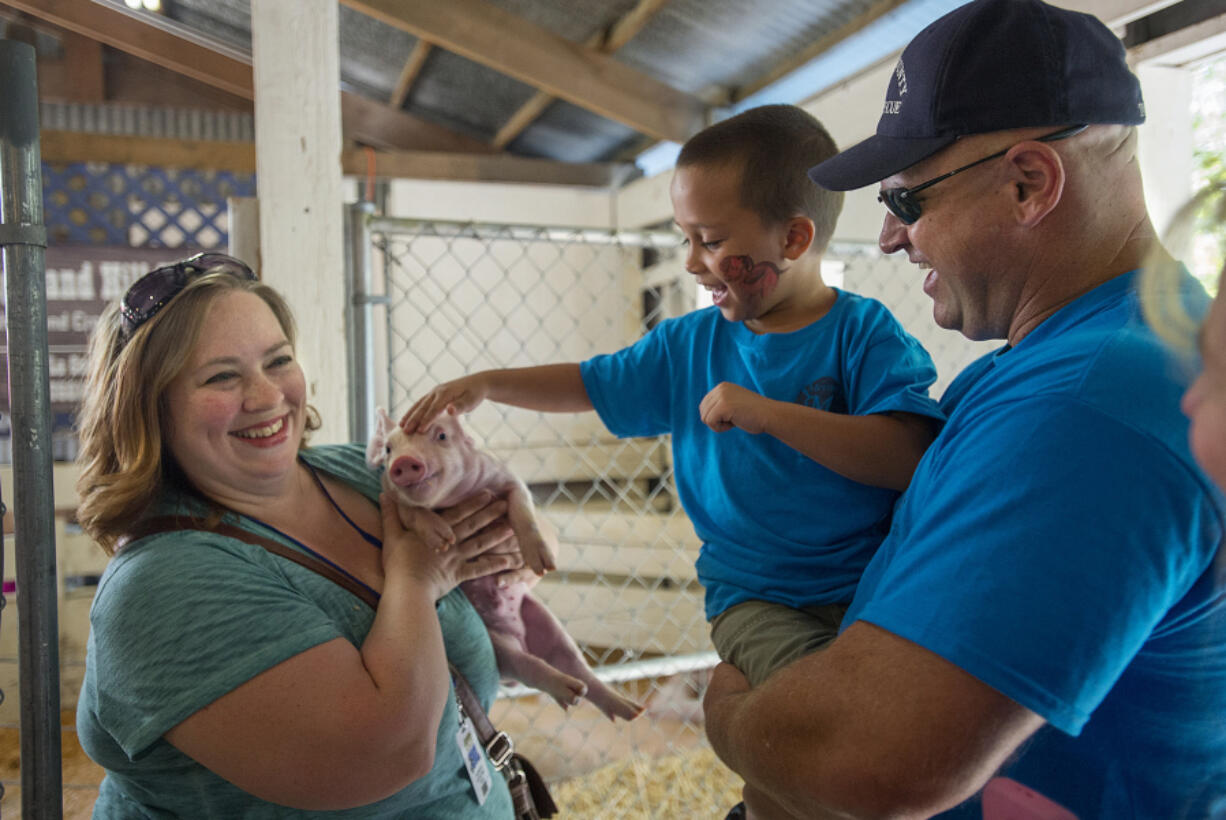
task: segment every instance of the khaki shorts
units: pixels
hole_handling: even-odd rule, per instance
[[[747,677],[751,685],[756,687],[776,670],[801,657],[823,648],[836,638],[848,604],[831,604],[799,608],[762,601],[747,601],[729,608],[711,620],[712,641],[721,659],[734,665]]]

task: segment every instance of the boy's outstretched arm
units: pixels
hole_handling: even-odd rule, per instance
[[[544,412],[582,412],[594,409],[583,382],[578,362],[521,368],[486,370],[438,385],[414,403],[401,419],[400,426],[408,433],[414,433],[446,411],[448,406],[454,406],[458,413],[467,413],[486,400]]]
[[[865,415],[850,415],[825,411],[795,403],[773,400],[738,385],[723,381],[702,399],[699,409],[703,422],[719,433],[736,427],[752,434],[766,433],[844,477],[868,485],[905,491],[921,457],[935,436],[936,421],[927,417],[903,412]]]

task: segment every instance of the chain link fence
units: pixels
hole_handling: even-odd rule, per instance
[[[559,568],[533,589],[573,635],[600,676],[649,707],[635,722],[613,724],[587,702],[565,713],[546,696],[515,686],[505,687],[492,715],[553,783],[584,777],[582,816],[619,817],[720,816],[738,797],[740,781],[710,757],[700,720],[705,671],[715,664],[694,567],[700,545],[677,499],[667,437],[618,440],[606,431],[595,414],[544,414],[486,402],[465,418],[468,430],[531,486],[541,515],[560,533]],[[693,310],[702,298],[683,266],[676,233],[624,232],[377,219],[366,222],[371,262],[374,299],[375,390],[394,417],[436,384],[479,370],[578,361],[631,344],[660,319]],[[863,246],[838,246],[829,255],[834,284],[883,300],[934,355],[942,375],[933,395],[978,351],[960,336],[935,329],[915,268]],[[601,769],[621,767],[615,777],[601,776]],[[651,779],[650,771],[680,773]]]

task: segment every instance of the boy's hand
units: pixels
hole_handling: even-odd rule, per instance
[[[487,398],[488,391],[481,374],[472,374],[437,386],[413,404],[400,421],[400,426],[406,434],[413,434],[426,426],[450,407],[454,407],[456,413],[467,413],[476,407]]]
[[[699,409],[701,420],[715,432],[725,432],[735,427],[755,435],[764,432],[769,415],[771,400],[745,388],[729,382],[722,382],[710,391],[701,401]]]

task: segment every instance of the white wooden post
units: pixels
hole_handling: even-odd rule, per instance
[[[256,0],[251,3],[260,238],[261,276],[289,301],[299,328],[298,355],[307,373],[310,401],[322,416],[323,428],[313,436],[316,443],[345,441],[348,435],[348,390],[346,356],[341,149],[341,119],[339,91],[338,4],[333,0]]]

